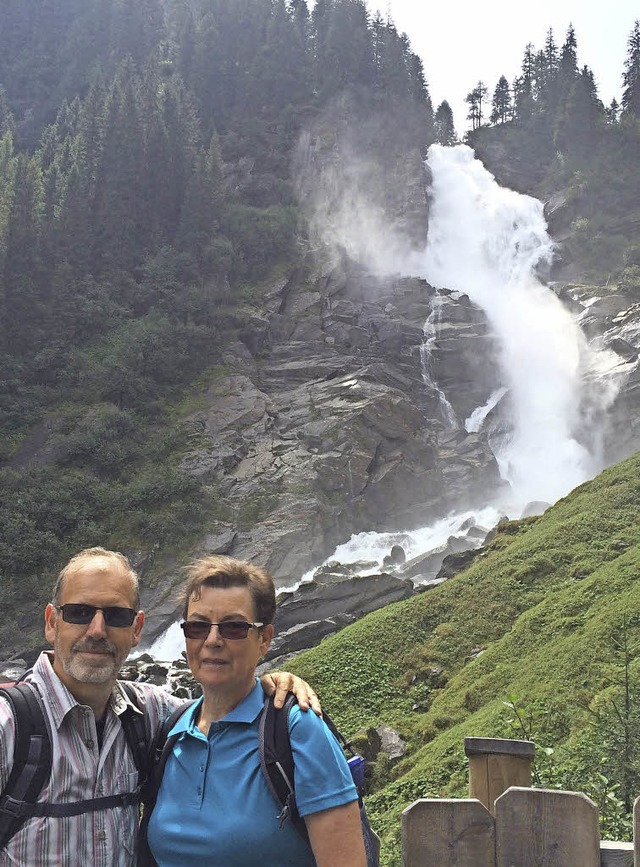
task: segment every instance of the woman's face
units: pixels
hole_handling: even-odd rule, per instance
[[[202,686],[204,691],[221,689],[242,699],[253,686],[254,674],[257,663],[267,650],[273,637],[273,626],[270,624],[260,629],[250,629],[245,639],[222,639],[217,626],[212,626],[206,639],[186,639],[187,658],[193,676]],[[253,601],[249,589],[245,587],[216,588],[203,586],[200,599],[189,601],[187,619],[215,623],[241,620],[252,623],[257,619]]]

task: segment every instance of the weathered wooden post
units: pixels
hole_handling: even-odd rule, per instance
[[[479,801],[468,799],[423,799],[416,801],[402,812],[402,851],[404,867],[495,867],[495,830],[493,817]]]
[[[634,867],[640,867],[640,797],[637,797],[634,803],[633,816],[633,829],[634,851]]]
[[[535,752],[535,744],[528,740],[466,737],[464,741],[465,752],[469,760],[469,797],[479,799],[493,815],[495,800],[510,787],[531,787],[531,768]]]

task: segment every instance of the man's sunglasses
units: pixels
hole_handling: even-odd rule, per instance
[[[102,611],[106,627],[131,627],[135,619],[137,613],[134,609],[116,606],[101,607],[79,603],[68,603],[60,606],[55,606],[57,610],[61,611],[63,620],[68,623],[78,625],[85,625],[90,624],[98,611]]]
[[[220,637],[224,639],[237,640],[246,639],[250,629],[258,629],[264,625],[260,622],[252,623],[244,621],[225,621],[217,623],[212,623],[205,621],[195,621],[193,620],[180,623],[181,628],[188,639],[202,640],[207,638],[212,627],[217,626]]]

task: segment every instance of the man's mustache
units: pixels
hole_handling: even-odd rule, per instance
[[[103,653],[115,656],[116,654],[116,648],[114,644],[106,639],[95,640],[83,639],[72,646],[72,653],[87,652]]]

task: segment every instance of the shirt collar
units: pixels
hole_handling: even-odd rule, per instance
[[[32,680],[43,696],[47,696],[47,702],[51,711],[51,717],[58,730],[67,714],[74,708],[80,706],[80,704],[60,679],[53,669],[53,652],[45,651],[40,654],[33,668]],[[118,682],[116,682],[109,701],[109,705],[115,714],[119,716],[128,708],[132,708],[137,713],[142,714],[141,710],[131,701]]]
[[[260,682],[256,679],[255,684],[250,693],[227,715],[218,721],[218,724],[229,723],[243,723],[250,724],[260,715],[264,705],[264,693]],[[169,735],[186,733],[199,734],[197,723],[203,701],[201,697],[191,708],[180,717],[169,733]]]

